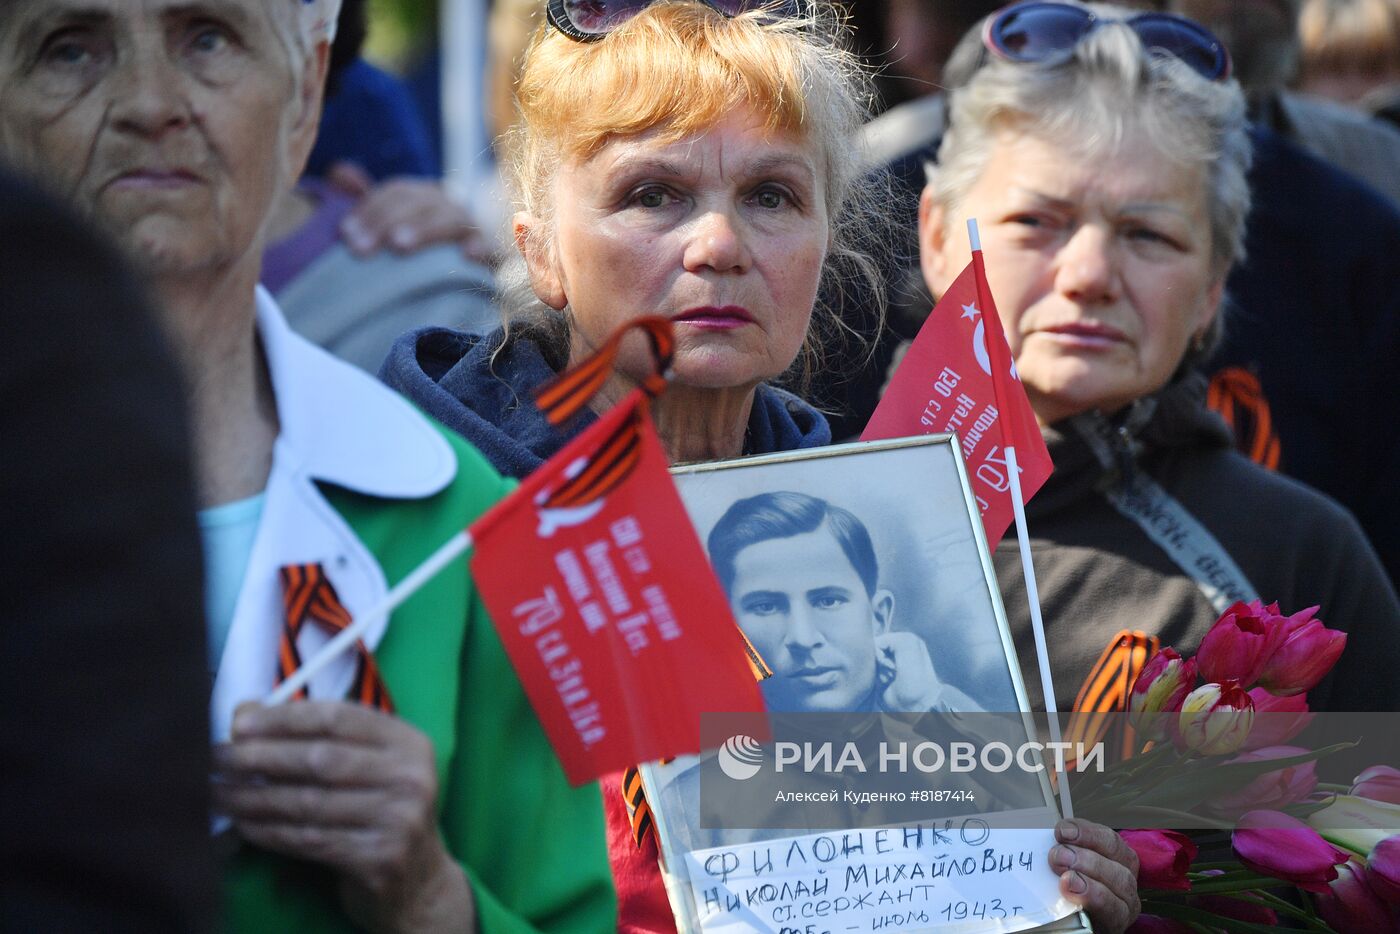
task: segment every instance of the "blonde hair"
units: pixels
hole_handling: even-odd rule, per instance
[[[1400,3],[1395,0],[1308,0],[1300,13],[1298,26],[1303,74],[1378,74],[1400,69]]]
[[[588,160],[614,139],[656,130],[664,143],[711,129],[739,107],[761,115],[767,133],[794,134],[817,145],[832,234],[823,276],[824,294],[835,297],[836,307],[817,308],[800,359],[804,376],[816,365],[822,346],[847,329],[840,321],[839,304],[852,281],[874,294],[883,310],[883,287],[868,248],[877,239],[878,195],[870,184],[856,184],[863,167],[854,140],[867,117],[873,92],[867,71],[845,45],[848,30],[840,10],[824,0],[806,2],[797,16],[778,16],[762,8],[730,17],[694,0],[673,0],[649,6],[598,42],[578,42],[541,23],[529,44],[516,91],[517,121],[502,139],[504,174],[518,206],[541,220],[530,233],[548,239],[552,226],[552,182],[561,164]],[[524,258],[515,254],[499,272],[505,321],[537,324],[552,343],[567,335],[568,319],[539,302],[529,285]]]
[[[949,126],[929,178],[935,200],[949,210],[955,209],[985,170],[998,134],[1009,130],[1052,141],[1084,159],[1115,148],[1131,130],[1143,132],[1166,157],[1205,168],[1213,271],[1221,275],[1244,256],[1244,233],[1250,198],[1247,176],[1253,153],[1247,132],[1245,100],[1236,81],[1208,81],[1175,57],[1146,49],[1134,32],[1123,23],[1106,23],[1083,38],[1066,59],[1035,64],[1010,62],[988,54],[986,63],[951,95]],[[1079,4],[1106,18],[1118,19],[1133,12],[1104,4]]]

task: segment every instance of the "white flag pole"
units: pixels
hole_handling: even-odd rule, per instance
[[[1017,462],[1014,446],[1007,445],[1005,451],[1023,574],[1026,587],[1040,675],[1052,743],[1058,744],[1062,742],[1057,706],[1049,664],[1047,644],[1037,584],[1031,555]],[[1075,816],[1062,754],[1056,757],[1058,780],[1063,813],[1067,819]],[[1056,750],[1063,750],[1062,746],[1055,745]]]
[[[1048,651],[1038,589],[1031,554],[1015,447],[1007,442],[1004,447],[1015,526],[1017,532],[1023,577],[1025,582],[1044,701],[1051,739],[1060,754],[1055,757],[1062,811],[1065,818],[1072,819],[1074,815],[1067,774],[1064,768],[1063,750],[1056,698],[1049,663]],[[972,252],[981,252],[980,236],[975,217],[967,221]],[[979,295],[986,314],[987,301]]]
[[[290,699],[342,652],[354,645],[374,622],[389,615],[440,571],[474,545],[470,530],[463,530],[450,539],[389,591],[382,599],[339,632],[272,692],[263,703],[269,706],[278,705]]]

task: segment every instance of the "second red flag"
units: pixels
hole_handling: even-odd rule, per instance
[[[979,300],[974,264],[969,263],[936,305],[895,372],[860,440],[875,440],[956,431],[990,547],[995,548],[1014,518],[1004,448],[1009,444],[1016,448],[1023,499],[1028,502],[1051,474],[1053,466],[1022,386],[1011,365],[993,366],[993,359],[1010,360],[990,292],[984,288],[987,308]],[[1012,416],[1006,419],[998,409],[995,379],[1001,383],[1000,392]]]

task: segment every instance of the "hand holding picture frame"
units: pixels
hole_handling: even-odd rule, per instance
[[[997,711],[997,729],[1032,739],[1035,728],[1020,713],[1030,710],[974,501],[954,435],[850,445],[672,469],[678,488],[743,631],[774,674],[760,684],[774,718],[858,756],[919,745],[922,720],[936,714],[942,736],[975,737]],[[1058,814],[1045,772],[1020,772],[952,790],[948,773],[909,791],[920,803],[889,808],[852,805],[852,795],[907,797],[901,784],[872,784],[868,769],[846,779],[788,768],[749,739],[743,727],[720,720],[704,727],[721,751],[641,768],[661,844],[667,887],[682,930],[853,930],[1013,931],[1034,929],[1088,930],[1087,919],[1058,893],[1057,875],[1046,863]],[[832,798],[816,810],[790,807],[791,799]]]

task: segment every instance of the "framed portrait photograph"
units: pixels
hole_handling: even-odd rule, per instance
[[[768,716],[714,714],[701,722],[708,753],[640,767],[673,910],[683,931],[951,931],[1088,930],[1086,917],[1061,896],[1048,856],[1058,815],[1045,762],[1037,755],[1035,728],[974,497],[953,434],[838,446],[671,469],[679,492],[749,646]]]

